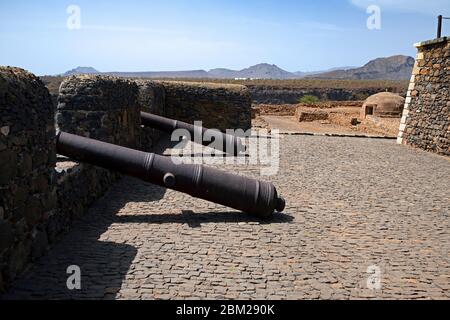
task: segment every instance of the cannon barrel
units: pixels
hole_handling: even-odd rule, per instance
[[[198,142],[194,140],[198,136],[201,140],[202,145],[211,146],[218,150],[234,155],[238,155],[246,150],[240,138],[233,135],[223,133],[218,130],[214,130],[194,125],[184,122],[160,116],[145,112],[141,112],[141,124],[170,134],[177,129],[182,129],[187,130],[190,134],[190,141]],[[213,143],[207,139],[203,139],[203,137],[207,137],[212,135],[216,138],[220,139],[220,143]]]
[[[271,183],[224,172],[216,169],[200,165],[188,164],[174,164],[171,158],[151,153],[147,153],[71,134],[63,132],[58,132],[56,141],[57,153],[66,157],[123,173],[163,187],[186,193],[194,197],[210,201],[248,213],[263,219],[270,218],[275,210],[280,212],[284,210],[285,203],[283,198],[279,197],[275,188]]]

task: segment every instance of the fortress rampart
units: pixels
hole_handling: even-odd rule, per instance
[[[52,98],[40,79],[22,69],[9,67],[0,67],[0,292],[8,287],[27,267],[46,252],[70,227],[75,219],[79,218],[93,202],[104,194],[112,184],[120,178],[119,174],[90,165],[78,163],[56,155],[55,139],[56,129],[149,152],[161,135],[154,129],[140,127],[140,110],[173,117],[183,121],[203,120],[205,125],[223,130],[250,127],[251,111],[250,95],[244,86],[230,85],[189,84],[173,82],[161,82],[141,80],[134,81],[111,77],[95,76],[71,76],[61,84],[58,97]]]

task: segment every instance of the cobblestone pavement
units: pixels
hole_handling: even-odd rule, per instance
[[[338,299],[361,298],[450,299],[450,267],[449,260],[450,238],[450,159],[399,145],[390,140],[297,136],[282,136],[281,168],[278,175],[265,178],[272,181],[287,200],[286,214],[277,214],[273,221],[264,223],[233,210],[135,180],[125,178],[115,185],[73,228],[49,253],[35,264],[4,298],[37,298],[164,299],[205,298],[246,299]],[[81,291],[69,291],[66,287],[66,268],[73,264],[81,266]],[[367,269],[379,271],[381,290],[368,289],[367,283],[371,276]],[[260,174],[257,166],[241,166],[233,171],[256,177]]]

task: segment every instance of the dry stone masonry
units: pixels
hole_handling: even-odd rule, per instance
[[[61,84],[56,115],[56,121],[57,127],[63,131],[100,140],[105,142],[118,144],[123,146],[132,147],[138,147],[140,119],[138,99],[138,87],[134,82],[112,77],[89,76],[73,76],[69,78]]]
[[[49,93],[42,82],[35,76],[19,68],[0,67],[0,289],[13,280],[23,271],[29,261],[34,261],[44,253],[48,245],[47,222],[56,212],[56,195],[54,170],[55,164],[55,145],[54,110]]]
[[[202,120],[205,127],[213,128],[221,130],[240,128],[246,130],[251,127],[251,96],[246,86],[238,85],[203,83],[179,82],[163,81],[166,94],[166,110],[168,117],[191,123],[198,120]]]
[[[138,85],[139,93],[138,99],[139,105],[141,111],[158,115],[165,116],[165,89],[163,85],[154,81],[150,80],[138,80],[134,82]],[[143,126],[141,129],[141,139],[142,147],[144,151],[150,149],[160,137],[160,132],[155,129]]]
[[[140,147],[140,119],[138,99],[138,88],[135,83],[117,78],[93,76],[74,76],[69,78],[61,84],[56,116],[56,125],[60,130],[106,142],[134,148]],[[64,159],[57,163],[58,204],[61,214],[54,217],[51,222],[52,237],[68,229],[72,221],[82,215],[92,202],[102,196],[111,185],[120,178],[119,174],[94,166],[72,162]]]
[[[450,156],[450,93],[449,89],[450,81],[450,39],[445,37],[416,44],[418,51],[406,99],[401,122],[399,135],[397,140],[399,144],[405,144],[417,147],[443,155]]]

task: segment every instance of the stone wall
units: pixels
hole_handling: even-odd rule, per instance
[[[35,76],[21,69],[5,67],[0,67],[0,291],[23,271],[29,261],[35,260],[45,252],[49,242],[47,226],[49,219],[56,214],[56,194],[54,168],[55,164],[55,147],[54,108],[49,94],[43,83]]]
[[[63,131],[107,142],[129,147],[139,147],[140,128],[140,119],[138,99],[138,87],[134,82],[112,77],[82,75],[69,77],[61,85],[58,100],[56,116],[56,126]]]
[[[203,120],[203,126],[221,130],[241,128],[245,130],[251,128],[251,97],[249,91],[245,86],[237,85],[206,83],[178,82],[165,81],[160,83],[164,85],[166,96],[166,115],[171,118],[191,123],[195,121]]]
[[[134,82],[137,84],[139,91],[138,101],[139,105],[141,111],[158,115],[164,116],[166,107],[165,106],[165,89],[163,85],[154,81],[148,80],[138,80]],[[147,127],[141,127],[141,144],[143,151],[148,151],[155,145],[156,141],[160,138],[161,132],[155,129]]]
[[[417,147],[443,155],[450,156],[450,93],[449,89],[450,83],[450,39],[446,38],[441,38],[416,44],[418,51],[414,68],[405,103],[398,139],[398,144],[405,144]]]
[[[394,87],[382,87],[345,89],[339,88],[294,88],[264,85],[247,85],[251,94],[252,100],[254,104],[298,104],[301,98],[306,95],[312,95],[324,101],[349,101],[364,100],[368,97],[381,91],[386,91],[397,93],[401,95],[405,94],[404,88]]]
[[[117,78],[94,76],[72,76],[61,84],[56,115],[56,125],[59,130],[106,142],[133,148],[141,148],[140,113],[138,98],[139,94],[137,85],[133,82]],[[117,173],[94,166],[70,161],[62,158],[57,164],[57,186],[58,204],[61,214],[55,217],[51,222],[52,235],[56,235],[68,229],[72,221],[83,214],[92,202],[102,196],[111,185],[121,176]]]

